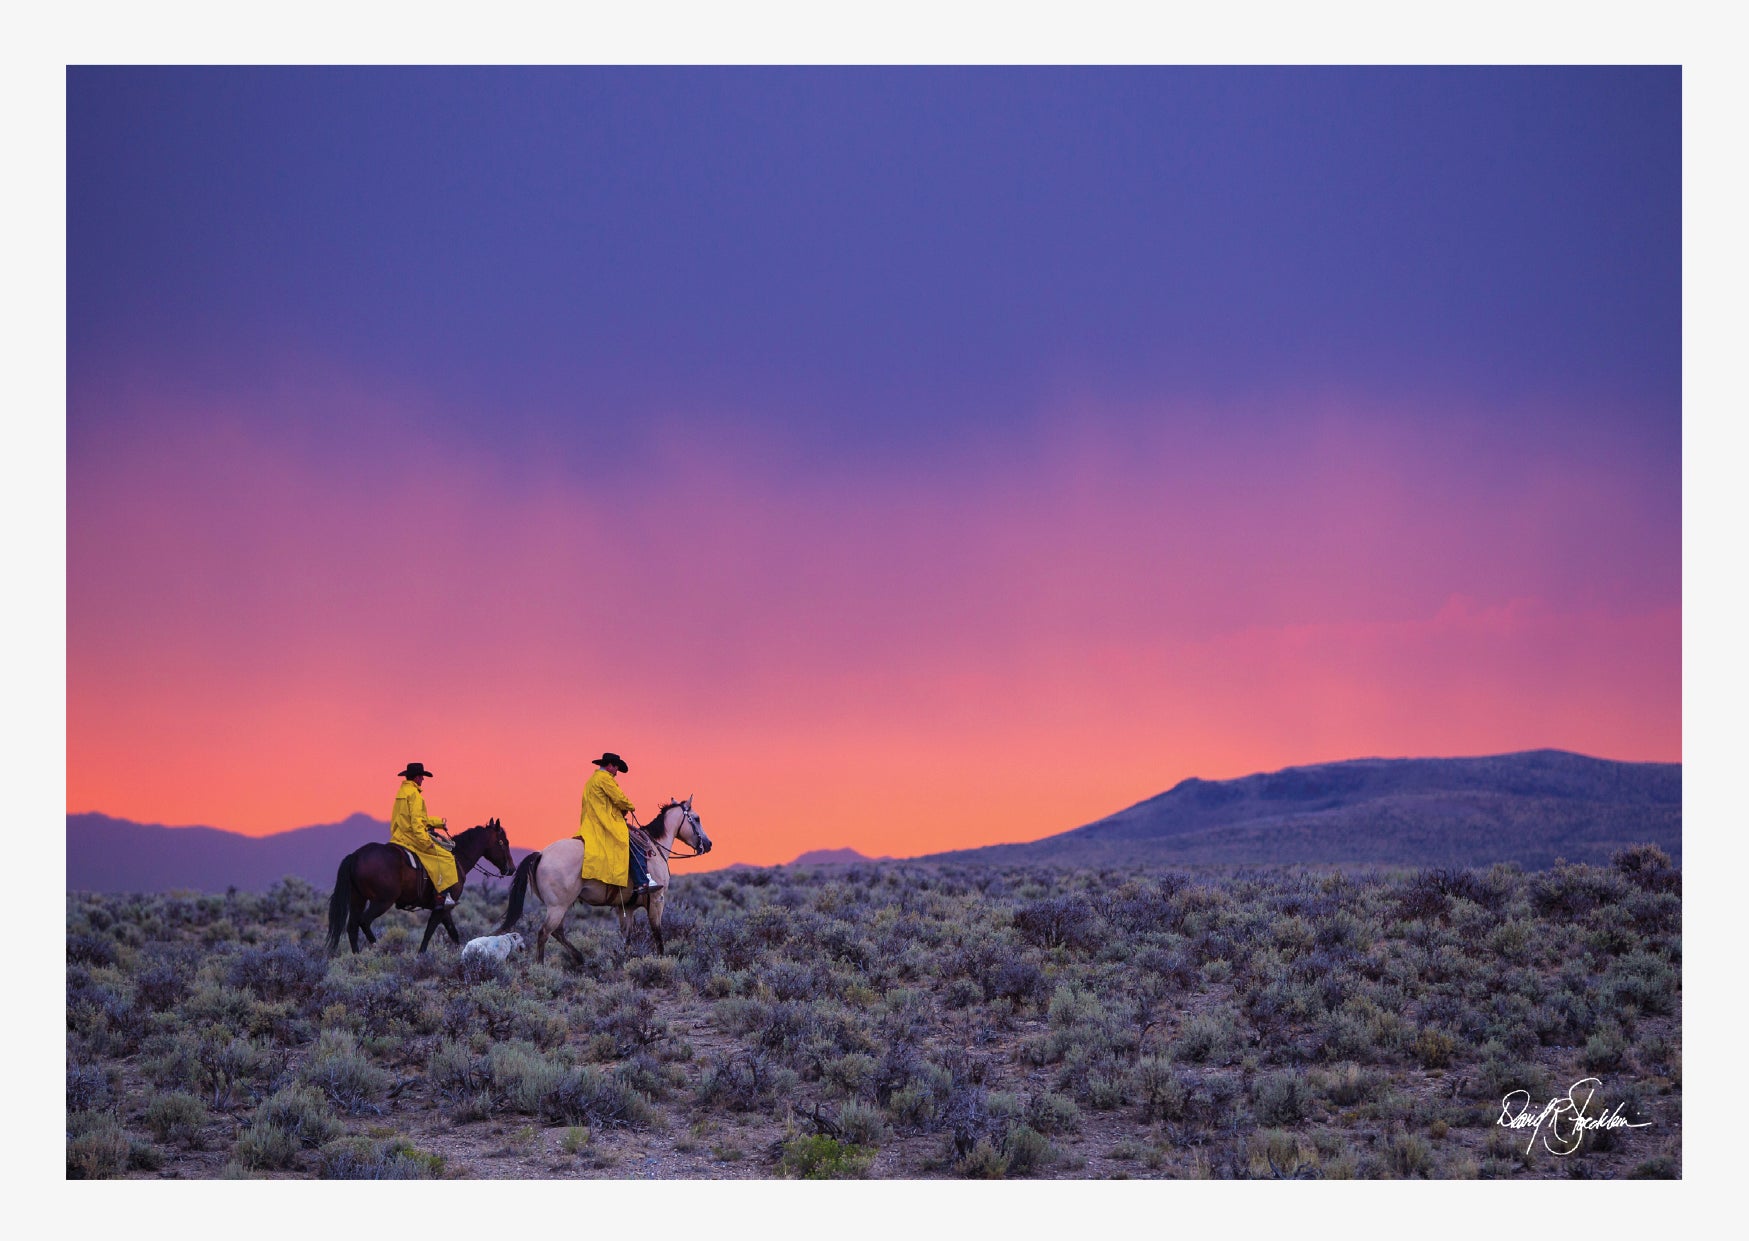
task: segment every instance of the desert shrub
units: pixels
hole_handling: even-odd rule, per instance
[[[1066,946],[1077,949],[1085,949],[1095,946],[1102,934],[1093,911],[1085,899],[1072,896],[1063,896],[1028,903],[1013,911],[1012,918],[1014,927],[1028,943],[1047,948]]]
[[[1260,1031],[1279,1031],[1289,1025],[1308,1023],[1326,1012],[1323,997],[1316,985],[1286,977],[1275,977],[1247,995],[1244,1002],[1244,1010],[1247,1016]]]
[[[627,964],[626,971],[632,982],[643,989],[671,989],[678,976],[677,959],[671,956],[644,956],[635,958]],[[668,920],[665,915],[664,928],[666,933]]]
[[[1046,1092],[1032,1096],[1026,1105],[1025,1116],[1027,1122],[1031,1127],[1044,1134],[1072,1132],[1080,1128],[1080,1111],[1073,1100],[1059,1094]]]
[[[1653,953],[1637,951],[1618,958],[1610,964],[1597,987],[1607,1007],[1617,1007],[1630,1004],[1641,1013],[1656,1015],[1671,1014],[1675,1009],[1679,977],[1665,959]]]
[[[528,1114],[538,1114],[547,1095],[557,1087],[565,1076],[564,1067],[542,1055],[538,1049],[524,1042],[496,1043],[488,1049],[484,1068],[495,1102],[516,1111]]]
[[[117,946],[114,940],[105,935],[79,934],[69,934],[66,939],[65,951],[67,961],[90,966],[110,966],[116,963],[118,956]]]
[[[255,1005],[253,997],[245,990],[225,984],[203,981],[198,983],[182,1005],[180,1015],[191,1025],[210,1028],[223,1028],[235,1033],[247,1031]]]
[[[1412,1050],[1417,1061],[1425,1068],[1434,1069],[1448,1067],[1457,1049],[1457,1040],[1447,1031],[1432,1027],[1424,1027],[1418,1031]]]
[[[762,980],[778,1001],[808,1000],[813,998],[818,988],[816,971],[810,966],[790,960],[778,960],[766,967],[761,974]]]
[[[439,1018],[438,1026],[453,1038],[459,1038],[483,1027],[493,1041],[526,1042],[544,1048],[554,1048],[565,1042],[571,1032],[563,1006],[555,1001],[536,999],[484,981],[473,992],[452,1002]],[[617,1054],[620,1044],[610,1037],[613,1051]]]
[[[754,1051],[732,1055],[707,1065],[700,1074],[695,1092],[695,1101],[704,1106],[720,1106],[743,1112],[769,1109],[793,1092],[798,1082],[797,1075],[762,1052]]]
[[[444,1175],[445,1161],[441,1155],[421,1151],[405,1138],[352,1137],[337,1140],[322,1147],[317,1158],[317,1175],[320,1179],[341,1180],[383,1180],[438,1179]]]
[[[872,1056],[858,1052],[852,1052],[827,1062],[822,1069],[822,1079],[832,1087],[845,1095],[870,1098],[874,1096],[873,1085],[878,1063]]]
[[[1304,1141],[1296,1134],[1279,1128],[1258,1130],[1248,1136],[1245,1144],[1246,1168],[1251,1176],[1262,1179],[1293,1179],[1321,1175],[1321,1154],[1315,1145]]]
[[[968,978],[957,978],[946,984],[941,993],[943,1003],[950,1009],[963,1009],[981,1002],[984,997],[984,989],[979,983]]]
[[[1001,1151],[1005,1165],[1005,1175],[1020,1177],[1029,1176],[1048,1167],[1057,1161],[1059,1154],[1047,1139],[1033,1128],[1023,1124],[1010,1129],[1003,1141]]]
[[[1188,1102],[1188,1092],[1169,1059],[1157,1056],[1147,1056],[1138,1061],[1132,1074],[1131,1087],[1133,1094],[1141,1100],[1145,1119],[1174,1121],[1184,1118]]]
[[[1109,904],[1108,916],[1114,928],[1127,936],[1133,936],[1162,931],[1178,931],[1184,914],[1183,905],[1175,899],[1177,893],[1188,881],[1181,875],[1164,875],[1156,877],[1157,885],[1126,892]]]
[[[1606,1021],[1588,1040],[1583,1051],[1582,1060],[1585,1068],[1592,1073],[1609,1072],[1620,1068],[1626,1063],[1630,1045],[1619,1024],[1613,1021]]]
[[[349,1114],[381,1113],[381,1103],[392,1084],[391,1076],[360,1050],[356,1037],[349,1031],[326,1031],[300,1071],[300,1080],[319,1089],[333,1104]]]
[[[966,1179],[1003,1179],[1008,1173],[1008,1159],[988,1137],[976,1140],[970,1150],[959,1156],[953,1164],[953,1169],[956,1175]]]
[[[183,1030],[145,1051],[145,1070],[160,1087],[182,1088],[203,1095],[211,1107],[222,1108],[279,1078],[284,1070],[285,1056],[257,1038],[231,1037],[225,1027],[204,1031]]]
[[[407,1031],[430,1034],[441,1026],[442,1010],[433,1004],[422,989],[413,987],[397,977],[367,975],[361,978],[338,976],[338,970],[328,973],[321,989],[321,999],[323,1004],[344,1004],[349,1013],[357,1016],[360,1034],[378,1036]]]
[[[1260,1076],[1253,1081],[1251,1089],[1252,1105],[1259,1122],[1270,1126],[1295,1124],[1305,1117],[1310,1101],[1309,1092],[1302,1076],[1293,1072],[1280,1072]]]
[[[68,1179],[107,1179],[121,1176],[127,1170],[133,1144],[117,1119],[108,1113],[82,1113],[70,1119],[66,1156]]]
[[[144,1123],[159,1141],[196,1149],[200,1145],[203,1126],[209,1121],[209,1113],[204,1103],[194,1095],[183,1092],[171,1092],[156,1095],[150,1100],[144,1115]]]
[[[1627,1174],[1630,1179],[1680,1179],[1680,1163],[1674,1156],[1665,1154],[1640,1162]]]
[[[778,1172],[782,1177],[800,1179],[858,1179],[864,1177],[874,1153],[860,1146],[842,1143],[828,1136],[811,1135],[793,1138],[783,1143],[778,1164]]]
[[[1530,1013],[1529,1022],[1540,1043],[1544,1045],[1569,1044],[1584,1035],[1595,1026],[1595,1012],[1584,994],[1567,987],[1563,987],[1551,994]]]
[[[249,991],[264,999],[273,1000],[287,999],[302,1000],[310,996],[322,981],[329,968],[325,954],[309,951],[295,944],[280,944],[263,948],[246,948],[232,957],[227,973],[227,980],[231,986]]]
[[[621,1072],[595,1070],[589,1067],[575,1067],[563,1071],[539,1098],[539,1113],[549,1120],[573,1125],[584,1124],[597,1128],[624,1126],[646,1123],[650,1117],[649,1107]]]
[[[1087,1025],[1098,1021],[1104,1013],[1099,999],[1091,990],[1066,983],[1058,986],[1052,994],[1047,1011],[1048,1020],[1052,1026],[1064,1029]]]
[[[1625,896],[1627,886],[1622,876],[1615,872],[1585,865],[1559,861],[1552,869],[1536,874],[1530,882],[1530,899],[1535,910],[1544,917],[1566,919],[1581,917],[1597,907],[1617,903]]]
[[[1239,1012],[1230,1005],[1221,1004],[1203,1013],[1194,1015],[1184,1022],[1172,1046],[1174,1057],[1196,1063],[1229,1064],[1237,1059],[1242,1049],[1242,1042],[1239,1030],[1241,1020]]]
[[[1527,919],[1511,919],[1500,924],[1487,936],[1485,942],[1488,952],[1496,957],[1509,962],[1523,962],[1529,959],[1535,930],[1534,925]]]
[[[115,1107],[115,1083],[112,1071],[99,1066],[74,1063],[70,1059],[66,1068],[66,1109],[69,1113],[85,1111],[109,1111]]]
[[[441,1045],[431,1053],[427,1071],[427,1078],[437,1102],[448,1110],[457,1121],[468,1121],[482,1119],[491,1114],[494,1106],[490,1075],[485,1057],[477,1057],[465,1046]]]
[[[1047,983],[1043,973],[1035,963],[1021,956],[1006,956],[998,961],[993,972],[983,980],[987,1000],[1007,1000],[1016,1011],[1026,1003],[1037,1001],[1046,991]]]
[[[172,959],[160,959],[145,968],[136,978],[136,995],[139,1002],[151,1011],[162,1012],[173,1008],[183,1001],[188,993],[193,970],[186,962]]]
[[[1679,896],[1670,891],[1635,891],[1625,901],[1622,908],[1633,930],[1640,935],[1652,936],[1674,934],[1681,930],[1681,901]]]
[[[1548,1071],[1535,1061],[1515,1057],[1497,1041],[1484,1045],[1482,1059],[1470,1088],[1475,1095],[1496,1105],[1510,1091],[1526,1090],[1533,1101],[1548,1098],[1554,1087],[1554,1080]]]
[[[1128,1073],[1109,1061],[1106,1067],[1081,1073],[1074,1071],[1080,1067],[1072,1064],[1068,1080],[1076,1083],[1077,1095],[1086,1106],[1096,1111],[1112,1111],[1124,1106],[1128,1100]]]
[[[1385,1162],[1391,1173],[1399,1178],[1428,1177],[1433,1173],[1434,1161],[1432,1151],[1426,1140],[1415,1134],[1399,1134],[1392,1137],[1385,1145]]]
[[[665,1037],[668,1032],[668,1025],[658,1017],[655,997],[628,985],[618,984],[599,993],[595,1000],[596,1014],[588,1027],[592,1033],[608,1035],[614,1039],[622,1057]]]
[[[1345,1008],[1321,1016],[1314,1029],[1311,1046],[1319,1057],[1327,1061],[1360,1060],[1370,1061],[1377,1058],[1377,1050],[1368,1021]]]
[[[136,1049],[144,1031],[144,1012],[136,1005],[132,990],[122,981],[96,977],[81,969],[69,969],[67,991],[67,1029],[79,1036],[90,1053],[97,1056],[124,1056]]]
[[[239,1135],[232,1152],[233,1159],[245,1169],[279,1169],[293,1167],[302,1151],[320,1146],[340,1134],[340,1126],[329,1114],[326,1102],[318,1091],[302,1086],[288,1086],[259,1105],[248,1127]]]
[[[1339,908],[1318,919],[1314,925],[1314,938],[1316,946],[1328,950],[1338,949],[1355,952],[1362,951],[1369,946],[1371,935],[1367,926],[1361,919],[1348,910]]]
[[[1341,1107],[1349,1107],[1368,1102],[1379,1096],[1388,1080],[1381,1073],[1348,1063],[1323,1074],[1315,1074],[1311,1080],[1315,1088],[1319,1090],[1334,1104]]]
[[[455,966],[457,975],[463,983],[473,987],[482,984],[504,984],[510,980],[513,972],[507,960],[502,960],[483,954],[461,957]],[[334,1178],[339,1179],[362,1179],[358,1178]],[[422,956],[433,956],[429,953]]]
[[[884,1137],[886,1127],[883,1113],[876,1107],[853,1099],[841,1105],[833,1118],[839,1134],[846,1141],[864,1147],[876,1147]]]
[[[1611,857],[1611,867],[1630,882],[1645,890],[1661,892],[1677,889],[1680,884],[1680,871],[1676,869],[1669,856],[1656,845],[1647,843],[1628,847],[1618,851]]]

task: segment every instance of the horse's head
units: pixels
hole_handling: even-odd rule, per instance
[[[485,826],[487,836],[483,856],[499,868],[501,877],[509,877],[514,873],[515,868],[508,838],[498,819],[492,817]]]
[[[692,807],[692,798],[690,795],[685,801],[677,803],[671,808],[682,816],[676,835],[677,839],[685,842],[700,854],[708,853],[712,847],[712,843],[704,831],[700,818]]]

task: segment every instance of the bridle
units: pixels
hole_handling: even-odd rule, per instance
[[[696,831],[703,833],[697,812],[685,808],[679,803],[673,803],[663,812],[664,816],[668,810],[681,809],[683,816],[681,827],[676,829],[673,839],[674,844],[665,847],[657,837],[650,834],[646,825],[642,824],[637,825],[643,830],[653,846],[663,857],[665,861],[682,860],[702,856],[704,852],[695,846],[687,846],[694,851],[686,854],[675,853],[674,848],[680,844],[680,831],[689,823],[693,825]]]
[[[483,850],[475,861],[464,874],[471,875],[479,871],[482,865],[488,861]],[[509,869],[498,868],[495,873],[491,871],[484,872],[487,877],[510,878],[516,873],[513,867]],[[441,832],[453,845],[457,843],[454,837],[447,830],[435,829]],[[497,830],[502,831],[502,827]]]

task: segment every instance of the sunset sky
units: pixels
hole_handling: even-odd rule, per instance
[[[497,815],[520,847],[570,834],[591,758],[617,750],[639,809],[691,793],[722,863],[778,863],[816,846],[903,855],[1052,835],[1178,783],[1352,757],[1489,754],[1548,746],[1624,760],[1681,760],[1681,75],[1677,69],[69,70],[67,77],[67,810],[262,833],[389,811],[403,764],[425,762],[430,809],[462,827]]]

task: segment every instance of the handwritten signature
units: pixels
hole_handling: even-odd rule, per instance
[[[1633,1122],[1620,1115],[1626,1103],[1618,1103],[1612,1111],[1599,1115],[1587,1115],[1592,1098],[1602,1083],[1597,1077],[1587,1077],[1575,1082],[1566,1095],[1553,1097],[1539,1110],[1533,1112],[1530,1093],[1526,1089],[1513,1090],[1503,1097],[1502,1111],[1495,1124],[1511,1129],[1531,1129],[1531,1137],[1525,1151],[1528,1155],[1540,1135],[1546,1149],[1555,1154],[1569,1154],[1578,1149],[1586,1132],[1622,1128],[1648,1127],[1652,1121]]]

